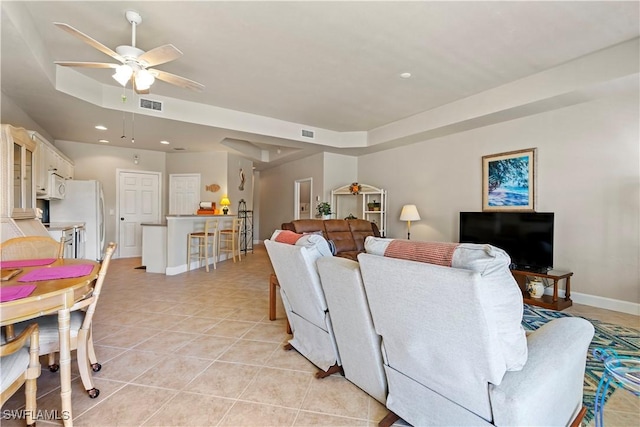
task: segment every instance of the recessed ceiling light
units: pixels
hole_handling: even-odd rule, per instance
[[[105,139],[102,139],[98,141],[101,143],[109,143],[109,141]]]
[[[99,130],[107,130],[107,127],[106,127],[102,125],[96,125],[95,128]]]
[[[407,79],[411,77],[411,73],[407,72],[404,72],[400,74],[400,77],[404,79]]]
[[[171,144],[169,143],[171,142],[164,140],[163,140],[159,142],[162,144],[167,145]]]

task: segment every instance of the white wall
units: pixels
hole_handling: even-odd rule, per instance
[[[351,183],[357,181],[358,163],[357,157],[331,153],[324,153],[324,185],[325,193],[321,199],[331,202],[331,190]]]
[[[637,91],[621,95],[604,98],[549,112],[361,157],[358,162],[359,182],[377,182],[389,192],[388,236],[403,237],[406,225],[398,220],[402,204],[416,203],[422,219],[412,224],[411,233],[415,240],[458,241],[458,216],[460,211],[481,211],[481,156],[537,146],[537,211],[555,212],[554,268],[573,271],[572,292],[636,303],[640,303],[640,139],[639,131],[640,101]]]
[[[294,216],[294,182],[299,179],[312,178],[312,197],[314,201],[317,195],[322,199],[325,193],[323,181],[324,171],[324,157],[323,152],[315,155],[279,166],[261,171],[260,176],[260,230],[259,239],[263,240],[269,238],[275,229],[279,229],[282,223],[291,221]]]
[[[116,169],[120,169],[136,171],[150,171],[163,173],[162,178],[166,181],[166,153],[144,150],[116,147],[105,144],[90,144],[66,141],[56,141],[55,146],[74,161],[74,177],[78,180],[99,180],[103,185],[105,201],[106,219],[106,241],[118,241],[116,234],[116,178]],[[162,187],[164,194],[163,199],[163,212],[166,212],[166,187],[167,183],[163,182]],[[139,157],[139,164],[134,164],[133,158],[136,153]]]
[[[34,121],[19,107],[15,103],[12,99],[3,92],[0,92],[0,115],[2,124],[10,124],[16,127],[22,127],[28,130],[36,131],[48,141],[52,143],[54,142],[52,137]]]

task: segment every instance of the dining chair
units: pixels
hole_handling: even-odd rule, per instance
[[[92,333],[92,320],[112,256],[117,246],[116,243],[111,242],[107,247],[99,272],[94,284],[92,293],[71,307],[70,330],[70,350],[77,350],[77,358],[79,370],[83,384],[90,398],[98,398],[99,390],[94,387],[91,371],[96,372],[100,371],[101,367],[97,360],[93,344]],[[59,367],[55,362],[55,353],[59,351],[59,330],[57,313],[40,317],[36,321],[40,330],[40,355],[49,354],[49,370],[53,372],[57,371]],[[28,326],[28,322],[22,322],[14,325],[15,333],[19,333]]]
[[[223,252],[231,253],[234,264],[236,261],[236,254],[237,252],[238,260],[241,261],[240,240],[240,228],[243,221],[239,218],[233,218],[231,228],[223,229],[219,230],[218,253],[218,257]]]
[[[0,348],[1,384],[0,391],[0,406],[4,405],[7,400],[25,384],[25,413],[27,426],[35,425],[34,417],[37,407],[36,401],[37,379],[40,375],[39,348],[39,330],[37,324],[31,323],[17,338],[10,342],[2,344]],[[29,347],[25,346],[29,339]]]
[[[191,265],[191,261],[194,257],[198,263],[199,268],[203,259],[204,260],[206,272],[209,272],[209,263],[210,255],[213,259],[213,266],[216,270],[217,256],[218,220],[210,219],[205,220],[205,228],[203,232],[193,232],[188,234],[187,251],[187,269],[190,270]],[[208,251],[211,247],[211,252]]]
[[[64,248],[64,243],[47,236],[25,236],[12,238],[0,243],[0,259],[3,261],[23,259],[50,258],[63,258]]]

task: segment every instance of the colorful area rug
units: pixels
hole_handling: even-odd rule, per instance
[[[582,424],[586,426],[594,417],[594,402],[598,384],[604,370],[602,362],[594,358],[593,353],[594,348],[610,349],[614,350],[621,356],[629,356],[640,358],[640,330],[590,319],[585,319],[593,324],[596,333],[590,345],[587,357],[584,385],[583,404],[588,409]],[[534,330],[553,319],[563,317],[572,317],[572,315],[561,312],[540,308],[525,304],[524,306],[523,327],[527,330]],[[617,387],[609,387],[605,402],[615,391]]]

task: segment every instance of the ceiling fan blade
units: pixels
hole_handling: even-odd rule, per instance
[[[155,69],[148,69],[155,77],[166,82],[180,87],[185,88],[191,89],[197,91],[204,91],[205,86],[199,83],[186,78],[162,71]]]
[[[63,66],[79,67],[84,68],[118,68],[119,64],[108,63],[92,62],[88,62],[66,61],[54,61],[55,64]]]
[[[111,49],[87,35],[74,28],[69,25],[64,23],[54,22],[54,25],[63,30],[76,37],[98,50],[107,55],[112,57],[117,60],[123,63],[125,62],[124,58],[120,55]]]
[[[178,59],[182,56],[182,52],[171,44],[167,44],[153,49],[141,55],[136,59],[145,63],[147,67],[155,66]]]

